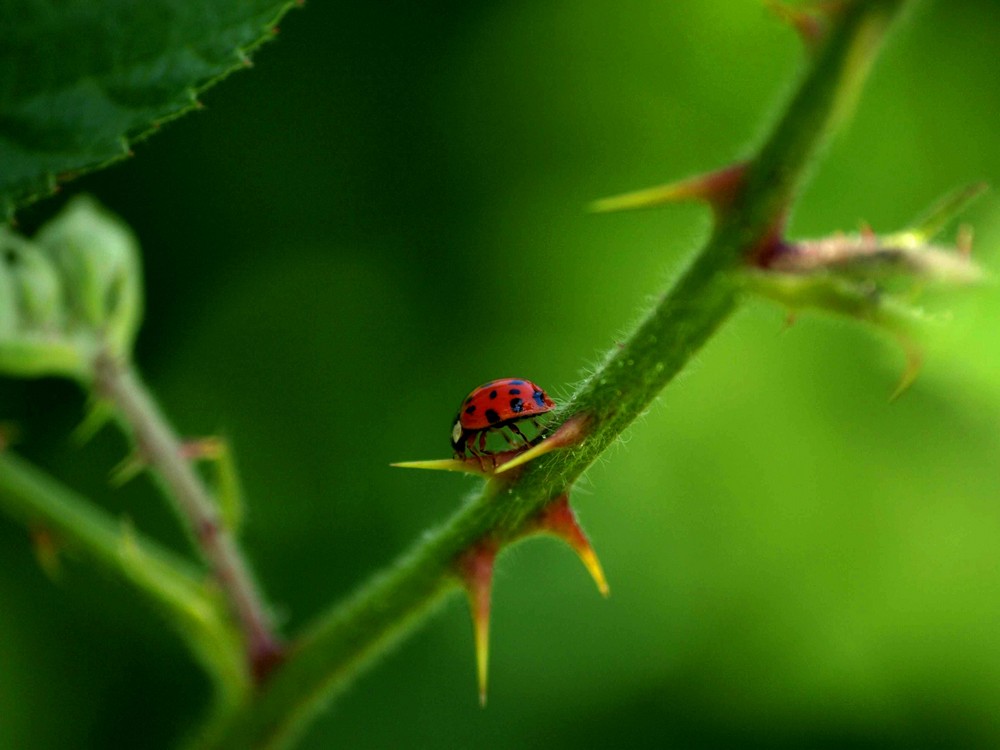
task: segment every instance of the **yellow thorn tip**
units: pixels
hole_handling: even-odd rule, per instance
[[[658,186],[599,199],[590,203],[588,207],[591,212],[598,213],[605,213],[655,207],[669,203],[697,197],[684,183],[671,183]]]
[[[567,495],[563,495],[553,501],[545,510],[539,520],[536,529],[551,534],[563,540],[574,550],[594,581],[599,591],[606,599],[611,593],[602,566],[587,537],[580,526],[569,504]]]
[[[476,622],[475,639],[479,700],[481,707],[485,707],[487,700],[488,676],[489,648],[489,615],[487,614]]]
[[[601,565],[594,551],[589,545],[583,548],[577,548],[576,551],[581,561],[590,574],[602,596],[606,598],[610,596],[610,589],[607,582]]]
[[[544,441],[521,453],[511,460],[494,469],[494,474],[500,474],[529,462],[558,448],[560,445],[551,440],[544,440]]]
[[[396,462],[389,465],[394,467],[462,472],[474,471],[479,474],[478,469],[472,470],[467,463],[458,459],[440,459],[438,460],[429,460]]]
[[[496,544],[485,540],[474,547],[459,559],[459,571],[466,589],[473,623],[478,688],[480,705],[485,707],[487,695],[489,652],[489,629],[493,565],[497,551]]]

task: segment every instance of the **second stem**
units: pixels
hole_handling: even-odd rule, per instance
[[[117,414],[134,438],[139,455],[163,484],[187,530],[214,574],[239,623],[244,636],[248,663],[255,681],[260,681],[280,661],[283,650],[260,591],[230,529],[224,524],[215,501],[184,454],[180,441],[132,366],[103,351],[95,360],[95,391],[114,405]]]

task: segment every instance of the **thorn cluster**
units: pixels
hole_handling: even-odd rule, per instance
[[[486,705],[489,657],[489,627],[493,573],[496,557],[504,547],[531,536],[544,535],[554,536],[566,542],[577,554],[603,596],[609,596],[609,589],[601,564],[570,506],[567,491],[554,498],[534,517],[517,529],[509,530],[502,536],[490,535],[478,540],[456,558],[455,571],[467,593],[472,618],[480,705]],[[452,471],[476,474],[495,481],[513,482],[527,463],[550,452],[579,444],[588,434],[589,420],[586,415],[575,415],[564,422],[549,436],[537,444],[489,455],[490,461],[484,461],[480,455],[447,459],[403,462],[391,464],[397,467]]]
[[[569,504],[568,495],[563,494],[553,500],[516,535],[502,542],[490,536],[474,544],[458,558],[456,566],[457,573],[467,593],[472,618],[480,704],[485,707],[487,694],[489,655],[489,627],[493,573],[496,557],[505,545],[514,543],[526,537],[543,534],[554,536],[564,541],[575,551],[594,581],[603,597],[609,596],[610,590],[598,558]]]

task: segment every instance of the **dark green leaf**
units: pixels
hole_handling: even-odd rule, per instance
[[[273,24],[295,3],[282,0],[63,0],[0,0],[0,215],[9,216],[15,208],[51,192],[58,182],[128,156],[131,141],[146,136],[161,123],[196,107],[198,93],[227,74],[244,66],[249,52],[272,35]]]

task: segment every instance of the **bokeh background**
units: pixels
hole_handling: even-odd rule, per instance
[[[248,499],[247,548],[290,633],[372,574],[458,506],[473,479],[390,469],[390,461],[447,456],[450,419],[464,393],[492,377],[525,375],[562,397],[680,270],[708,231],[708,213],[697,205],[606,217],[585,214],[587,200],[720,166],[754,147],[802,70],[800,42],[757,2],[387,1],[309,4],[289,16],[254,66],[205,95],[205,107],[135,148],[135,159],[81,180],[20,216],[30,231],[76,192],[90,191],[134,226],[144,246],[149,305],[137,359],[174,421],[187,436],[224,432],[235,444]],[[471,634],[463,600],[456,597],[368,673],[313,726],[302,748],[856,747],[987,747],[1000,742],[1000,292],[995,283],[933,301],[947,321],[927,333],[925,372],[902,400],[887,403],[904,363],[894,342],[855,324],[806,315],[787,329],[782,310],[760,302],[744,307],[575,490],[575,504],[604,562],[614,595],[603,602],[570,551],[551,541],[531,541],[502,557],[494,594],[490,705],[476,704]],[[38,570],[24,529],[0,518],[0,748],[170,747],[206,702],[209,686],[166,625],[126,588],[71,562],[55,586]],[[878,230],[897,229],[944,192],[977,179],[1000,182],[1000,7],[995,1],[921,2],[889,42],[853,121],[829,148],[792,218],[792,234],[811,237],[869,222]],[[84,410],[83,396],[66,383],[1,381],[0,414],[23,431],[19,450],[167,544],[185,550],[183,535],[146,479],[112,490],[106,479],[125,446],[111,429],[81,450],[68,437]],[[1000,202],[994,193],[966,216],[977,229],[976,255],[996,274],[1000,266]]]

